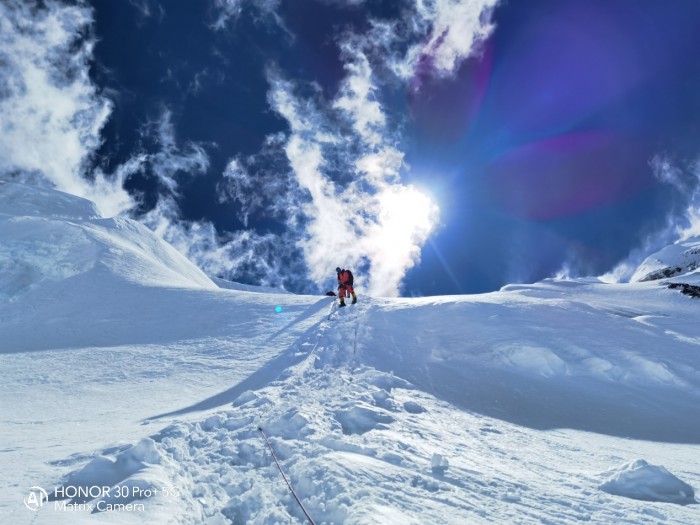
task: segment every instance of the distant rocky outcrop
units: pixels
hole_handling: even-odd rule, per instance
[[[648,257],[638,268],[630,280],[636,282],[643,282],[669,278],[687,274],[695,271],[700,268],[700,237],[695,236],[668,246]]]
[[[680,289],[681,293],[690,297],[695,298],[700,298],[700,286],[691,285],[686,283],[670,283],[668,286],[669,289]]]
[[[685,273],[683,268],[679,266],[673,267],[667,267],[650,273],[639,279],[639,282],[653,281],[656,280],[673,277],[680,274]],[[693,270],[697,267],[690,267],[687,271]]]

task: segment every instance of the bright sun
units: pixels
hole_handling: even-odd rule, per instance
[[[429,197],[412,186],[393,186],[384,190],[378,197],[380,209],[379,220],[383,239],[387,247],[398,248],[405,248],[409,245],[422,245],[437,225],[439,214],[439,208]]]
[[[416,265],[420,260],[422,248],[438,224],[439,216],[439,208],[429,196],[414,187],[397,184],[383,187],[373,198],[373,204],[361,235],[356,241],[357,252],[363,254],[369,263],[369,278],[366,282],[368,292],[375,296],[396,296],[400,294],[401,283],[408,270]]]

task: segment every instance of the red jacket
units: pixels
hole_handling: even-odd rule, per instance
[[[341,285],[349,285],[350,283],[350,273],[346,270],[342,270],[342,271],[338,273],[338,283]]]

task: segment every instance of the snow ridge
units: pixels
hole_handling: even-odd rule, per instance
[[[133,284],[164,287],[215,288],[214,284],[199,269],[142,225],[125,218],[100,219],[93,203],[84,199],[49,189],[14,183],[5,182],[0,184],[0,256],[0,299],[6,301],[15,300],[25,293],[52,283],[60,286],[67,281],[93,272],[100,275],[86,277],[91,281],[107,286],[126,281]],[[76,284],[72,282],[68,286],[72,289]]]
[[[683,275],[694,272],[700,267],[700,237],[695,236],[666,247],[650,256],[640,265],[631,278],[631,282],[643,282],[669,278]]]

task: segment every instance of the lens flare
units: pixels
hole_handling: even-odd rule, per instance
[[[398,295],[400,282],[406,271],[420,261],[420,249],[434,230],[439,221],[439,208],[429,197],[412,186],[399,186],[385,187],[377,196],[377,222],[372,226],[370,234],[362,241],[372,246],[365,246],[367,252],[372,254],[370,260],[373,272],[373,282],[382,283],[381,295]]]

